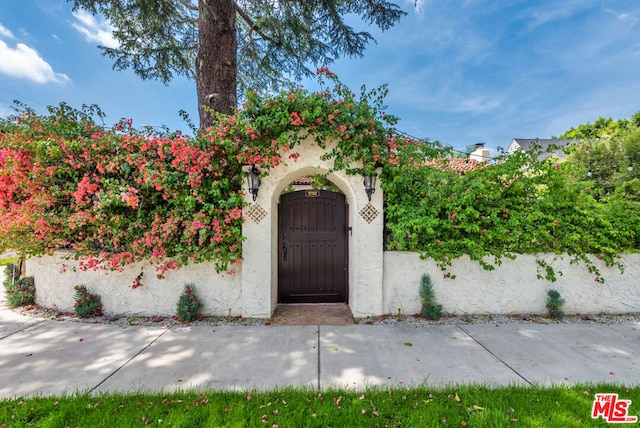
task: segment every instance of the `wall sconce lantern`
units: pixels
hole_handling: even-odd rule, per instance
[[[248,188],[249,192],[253,195],[253,200],[255,201],[257,197],[259,188],[261,183],[260,177],[260,173],[254,164],[247,172],[247,178]]]
[[[375,192],[375,188],[376,180],[377,176],[374,174],[372,175],[364,175],[364,180],[363,182],[365,190],[366,193],[369,201],[371,201],[371,195]]]

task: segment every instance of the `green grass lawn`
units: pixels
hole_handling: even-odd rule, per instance
[[[8,258],[0,259],[0,267],[4,266],[8,264],[15,264],[19,263],[20,259],[17,257],[6,257]]]
[[[619,399],[632,400],[628,415],[640,415],[640,387],[629,387],[603,384],[587,384],[574,386],[559,386],[547,388],[515,386],[490,388],[483,386],[450,386],[442,388],[421,387],[410,389],[397,388],[391,389],[375,388],[364,391],[284,389],[270,391],[230,392],[219,391],[162,393],[140,393],[21,398],[0,401],[0,427],[128,427],[147,426],[196,427],[427,427],[435,426],[504,427],[565,427],[608,426],[603,418],[592,419],[591,414],[595,393],[618,393]]]

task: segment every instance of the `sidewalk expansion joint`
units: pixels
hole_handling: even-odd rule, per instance
[[[4,336],[0,337],[0,340],[4,339],[11,336],[24,331],[28,329],[39,325],[47,321],[48,320],[41,320],[27,325],[15,331]]]
[[[529,385],[533,384],[520,373],[486,346],[482,343],[474,336],[470,332],[466,330],[460,325],[456,326],[461,330],[468,336],[472,339],[479,345],[506,367],[519,377],[525,382]]]
[[[157,336],[150,342],[121,365],[111,373],[107,376],[95,386],[87,392],[92,393],[132,361],[148,349],[165,334],[173,327],[169,327],[163,330],[162,333]]]
[[[321,350],[320,341],[320,325],[316,325],[316,333],[317,339],[316,343],[317,351],[317,359],[318,363],[317,370],[317,390],[320,391],[321,387],[321,360],[320,362],[321,355],[320,348]]]

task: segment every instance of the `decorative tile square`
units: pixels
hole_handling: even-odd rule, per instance
[[[379,212],[374,206],[369,203],[366,204],[360,211],[359,213],[362,218],[368,223],[370,224],[371,222],[375,220],[380,213]]]
[[[247,216],[257,224],[266,217],[267,213],[267,211],[258,204],[253,204],[248,208],[247,212]]]

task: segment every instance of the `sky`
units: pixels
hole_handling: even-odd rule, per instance
[[[485,143],[495,156],[497,147],[507,148],[513,138],[550,138],[580,124],[594,121],[600,117],[629,118],[640,109],[640,0],[394,0],[408,14],[390,30],[382,32],[357,20],[350,21],[356,29],[370,32],[377,41],[368,45],[363,58],[341,58],[329,66],[356,94],[364,84],[369,90],[388,83],[387,112],[401,118],[396,128],[414,137],[440,141],[461,151],[477,143]],[[83,104],[97,104],[108,115],[104,123],[110,126],[123,117],[133,119],[134,126],[165,125],[174,130],[190,131],[178,112],[183,109],[198,124],[195,82],[182,77],[176,78],[166,86],[156,81],[143,81],[131,71],[115,71],[109,58],[103,57],[97,45],[116,46],[108,23],[83,11],[72,11],[70,3],[64,0],[0,0],[0,118],[11,114],[12,100],[18,99],[43,114],[46,107],[64,102],[79,109]],[[313,89],[313,81],[301,81],[306,88]],[[322,64],[309,64],[312,69]]]

